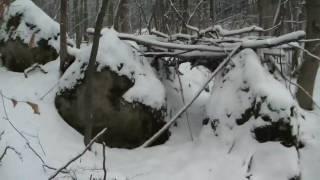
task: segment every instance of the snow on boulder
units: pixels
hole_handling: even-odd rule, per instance
[[[53,20],[30,0],[15,0],[1,7],[2,8],[0,16],[0,52],[3,63],[8,69],[15,71],[22,72],[28,67],[35,63],[45,64],[46,63],[57,58],[59,49],[59,24]]]
[[[102,32],[97,59],[97,70],[94,75],[93,82],[93,86],[94,92],[93,96],[94,110],[94,131],[97,132],[106,126],[108,129],[105,139],[108,146],[117,147],[132,148],[140,145],[157,131],[164,124],[165,92],[164,87],[153,71],[148,61],[129,45],[118,38],[116,32],[105,28]],[[86,105],[83,98],[87,82],[84,74],[89,60],[92,45],[82,47],[80,50],[72,49],[69,50],[76,58],[75,62],[69,67],[62,77],[59,85],[60,89],[55,101],[57,109],[63,118],[72,126],[81,132],[86,124],[85,120],[81,118]],[[166,141],[168,134],[165,134],[161,141]]]
[[[298,179],[299,175],[298,160],[299,154],[297,151],[302,147],[299,141],[299,123],[303,117],[300,113],[299,107],[285,86],[275,79],[261,64],[259,58],[253,50],[249,49],[245,49],[233,58],[231,63],[216,77],[215,82],[210,100],[207,106],[207,113],[210,120],[206,122],[210,125],[204,127],[202,131],[202,136],[208,133],[213,135],[216,140],[222,142],[230,147],[227,153],[232,153],[239,154],[240,157],[247,157],[247,177],[252,180],[264,180],[270,179],[289,180]]]

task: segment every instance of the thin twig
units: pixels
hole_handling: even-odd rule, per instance
[[[105,128],[95,136],[89,143],[85,148],[83,151],[73,158],[60,168],[52,175],[47,179],[50,180],[51,180],[57,176],[62,170],[67,168],[69,165],[78,159],[85,154],[96,140],[97,139],[102,135],[104,134],[107,129]]]
[[[27,146],[33,153],[34,154],[35,154],[42,163],[43,167],[47,167],[54,168],[49,166],[45,163],[44,159],[40,156],[40,155],[31,145],[30,141],[24,136],[22,132],[19,131],[11,121],[9,118],[6,108],[4,100],[5,96],[3,94],[1,90],[0,89],[0,94],[2,99],[2,103],[5,116],[5,118],[4,119],[8,121],[11,127],[24,139]]]
[[[270,61],[272,65],[273,65],[275,69],[280,75],[283,79],[283,80],[287,81],[291,84],[295,86],[304,92],[307,97],[311,100],[316,107],[320,109],[320,107],[310,94],[301,86],[300,85],[293,82],[286,77],[276,65],[273,61]]]
[[[24,70],[24,71],[25,78],[28,78],[28,74],[33,71],[37,69],[39,69],[43,74],[47,74],[48,72],[42,68],[44,67],[38,63],[36,63],[34,64],[28,68]]]
[[[57,81],[46,93],[42,96],[41,96],[40,100],[42,100],[51,92],[59,85],[59,81]]]
[[[102,151],[103,155],[103,167],[104,175],[103,180],[106,180],[107,176],[106,163],[106,149],[105,151],[106,147],[106,145],[104,141],[102,144],[103,149],[102,147],[103,153]]]
[[[298,45],[292,44],[294,43],[291,43],[287,44],[293,47],[295,47],[301,50],[307,54],[308,55],[319,61],[320,61],[320,57],[317,56],[306,49]]]
[[[6,154],[8,150],[10,150],[14,152],[19,158],[21,160],[22,160],[22,156],[21,153],[19,153],[16,149],[11,146],[7,146],[4,151],[1,155],[0,158],[0,163],[2,161]]]
[[[187,22],[188,25],[195,14],[197,10],[198,10],[201,5],[205,0],[200,0],[199,3],[198,3],[189,17],[188,21]]]

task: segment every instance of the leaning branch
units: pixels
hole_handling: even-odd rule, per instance
[[[149,146],[164,132],[185,112],[193,103],[200,95],[202,92],[208,85],[217,74],[224,68],[235,54],[240,50],[240,46],[239,46],[233,50],[229,55],[216,69],[202,87],[203,88],[199,89],[195,96],[191,99],[191,101],[184,106],[172,119],[168,122],[154,135],[141,146],[143,148],[145,148]]]

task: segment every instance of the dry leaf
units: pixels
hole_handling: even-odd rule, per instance
[[[32,48],[36,47],[35,40],[35,33],[33,33],[31,37],[30,41],[28,45],[31,49]]]
[[[12,103],[13,103],[13,107],[16,107],[17,103],[18,103],[17,100],[13,99],[11,99]]]
[[[4,14],[4,13],[6,9],[9,5],[10,4],[10,0],[1,0],[0,5],[0,18],[2,21]]]
[[[34,114],[36,114],[40,115],[40,113],[38,105],[34,103],[30,102],[25,102],[29,105],[30,105],[34,112]]]

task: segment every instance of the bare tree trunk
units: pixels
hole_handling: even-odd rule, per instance
[[[81,42],[81,37],[80,22],[79,11],[78,7],[79,9],[78,2],[80,0],[73,0],[74,13],[75,21],[75,25],[74,29],[75,27],[76,41],[76,47],[79,48],[80,48]]]
[[[99,12],[100,4],[100,0],[96,0],[96,11]]]
[[[61,73],[66,69],[67,63],[68,54],[67,49],[67,5],[68,1],[66,0],[61,0],[60,14],[60,71]]]
[[[85,78],[86,78],[88,83],[86,87],[86,93],[85,91],[86,96],[84,98],[87,106],[85,114],[85,119],[87,123],[87,126],[85,127],[84,142],[86,146],[90,141],[92,137],[92,132],[94,121],[92,111],[93,113],[92,106],[93,102],[92,101],[93,88],[92,87],[92,81],[96,66],[96,59],[98,51],[100,38],[100,35],[103,24],[103,22],[108,4],[108,0],[103,0],[101,8],[96,21],[94,36],[92,48],[91,52],[88,66],[85,74]]]
[[[88,11],[88,0],[83,0],[84,5],[83,3],[84,8],[83,11],[84,20],[83,31],[84,41],[88,42],[89,40],[89,38],[86,32],[87,27],[88,29],[89,23],[88,18],[89,20]]]
[[[114,8],[115,6],[114,1],[110,1],[108,4],[108,8],[106,22],[105,24],[110,27],[113,26],[114,26]]]
[[[215,4],[214,0],[210,0],[210,19],[211,23],[214,23],[215,19],[214,21],[215,15]]]
[[[115,26],[114,27],[117,31],[122,32],[129,32],[130,29],[129,24],[129,1],[127,0],[120,0],[118,8],[116,15],[116,19],[114,23]]]
[[[315,80],[319,64],[317,60],[311,57],[306,54],[298,77],[298,84],[301,86],[311,95],[313,94]],[[319,20],[320,12],[320,0],[306,0],[307,22],[307,39],[320,38],[320,18]],[[297,93],[297,98],[299,103],[302,108],[309,110],[313,110],[313,102],[304,92],[299,89]],[[306,44],[306,49],[316,55],[320,56],[320,48],[318,42],[310,42]]]
[[[182,33],[187,33],[187,29],[186,24],[188,20],[189,16],[188,7],[189,9],[189,4],[188,0],[183,0],[183,13],[182,17],[183,15]]]

